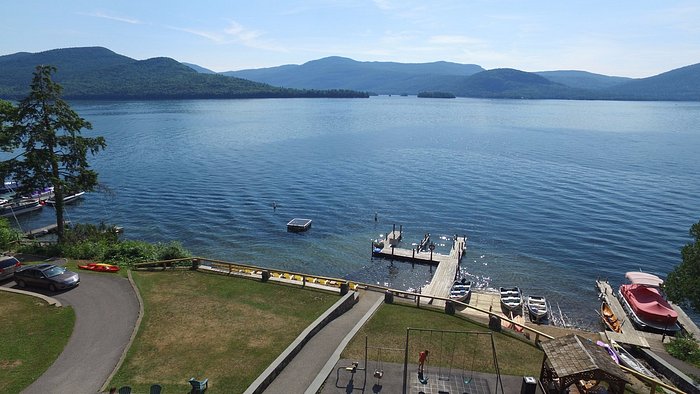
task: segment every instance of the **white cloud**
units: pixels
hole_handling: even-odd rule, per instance
[[[90,13],[81,13],[82,15],[99,18],[131,24],[143,24],[143,22],[137,19],[128,17],[112,15],[101,11],[97,11]]]
[[[240,44],[250,48],[266,50],[278,52],[287,52],[288,49],[269,40],[264,39],[264,34],[263,32],[247,28],[236,21],[229,21],[228,26],[218,30],[204,30],[166,26],[170,29],[187,33],[204,38],[216,44]]]
[[[441,45],[480,45],[485,44],[483,40],[471,37],[460,35],[436,35],[428,38],[428,43],[432,44]]]

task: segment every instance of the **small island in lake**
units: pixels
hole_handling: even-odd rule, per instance
[[[457,97],[453,94],[448,92],[442,92],[436,91],[434,92],[422,92],[418,93],[417,97],[422,98],[449,98],[453,99]]]

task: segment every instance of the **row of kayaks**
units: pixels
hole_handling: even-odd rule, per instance
[[[636,371],[647,376],[655,377],[655,376],[650,370],[623,347],[615,341],[611,339],[610,344],[608,344],[600,340],[595,343],[604,348],[608,353],[614,362]]]

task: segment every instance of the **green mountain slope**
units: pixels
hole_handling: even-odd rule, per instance
[[[399,94],[403,93],[416,94],[420,91],[443,90],[457,82],[463,77],[483,71],[481,67],[476,65],[445,62],[423,63],[361,62],[341,57],[328,57],[298,65],[286,65],[277,67],[227,72],[222,74],[280,86],[311,89],[328,89],[333,88],[371,91],[381,94]]]
[[[652,77],[633,80],[606,90],[609,99],[638,100],[681,101],[700,101],[700,63],[672,70]]]
[[[556,71],[548,71],[536,72],[534,73],[548,79],[551,81],[574,88],[596,90],[609,88],[630,81],[632,78],[610,76],[592,73],[584,71],[570,70],[560,70]]]
[[[286,97],[367,97],[366,93],[337,90],[327,91],[282,88],[238,78],[198,73],[189,67],[169,58],[156,58],[140,61],[117,54],[105,48],[90,47],[80,48],[59,49],[34,54],[20,53],[0,57],[0,98],[16,99],[23,97],[28,93],[30,80],[35,67],[40,64],[57,66],[58,70],[53,79],[64,87],[64,97],[68,99],[171,99],[194,98],[263,98]]]
[[[588,98],[588,92],[559,84],[533,73],[529,73],[513,69],[495,69],[479,73],[464,79],[462,83],[453,90],[456,95],[466,97],[489,98],[514,98],[537,99]]]

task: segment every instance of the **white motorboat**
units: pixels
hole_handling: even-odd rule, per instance
[[[77,193],[72,194],[65,196],[64,196],[63,200],[64,204],[68,204],[74,202],[80,198],[86,193],[84,192],[79,192]],[[56,202],[54,197],[52,197],[47,200],[46,199],[46,204],[53,206]]]

